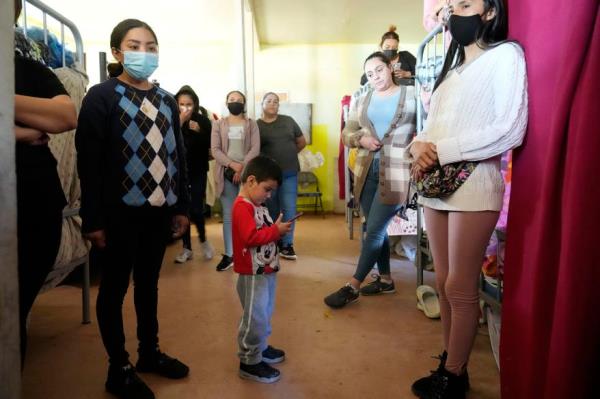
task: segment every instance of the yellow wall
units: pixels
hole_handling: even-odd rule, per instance
[[[316,171],[324,195],[323,199],[326,210],[344,211],[344,204],[338,200],[337,183],[337,161],[340,132],[341,100],[344,95],[353,93],[359,86],[363,62],[370,53],[376,50],[375,45],[328,44],[324,45],[303,45],[262,47],[255,55],[255,85],[257,93],[268,91],[287,92],[291,102],[312,103],[313,144],[307,148],[314,152],[319,150],[325,158],[325,164]],[[415,53],[416,45],[408,45],[401,48]]]

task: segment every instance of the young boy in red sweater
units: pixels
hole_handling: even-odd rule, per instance
[[[284,361],[285,353],[267,344],[267,340],[271,333],[271,319],[274,305],[276,281],[276,274],[279,269],[279,256],[277,243],[281,237],[290,231],[292,222],[282,222],[282,214],[273,222],[267,208],[263,204],[281,183],[283,173],[275,161],[268,157],[258,156],[247,164],[242,174],[242,184],[240,192],[234,203],[232,213],[233,224],[232,228],[233,244],[234,271],[238,273],[237,291],[243,308],[243,313],[239,328],[238,337],[240,365],[239,370],[239,377],[265,383],[271,383],[280,380],[280,371],[269,365]]]

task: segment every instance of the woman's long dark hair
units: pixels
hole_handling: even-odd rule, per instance
[[[491,9],[495,10],[495,17],[488,21],[484,21],[476,36],[476,42],[479,47],[483,49],[496,46],[505,41],[508,35],[508,29],[506,9],[503,0],[483,0],[484,4],[484,14],[487,14]],[[448,72],[452,69],[463,64],[465,59],[464,47],[455,40],[453,38],[448,49],[442,70],[435,83],[433,90],[435,91],[445,78]]]
[[[363,69],[367,62],[372,59],[376,58],[380,60],[384,63],[389,67],[391,64],[391,60],[381,51],[376,51],[368,56],[365,60],[363,64]]]

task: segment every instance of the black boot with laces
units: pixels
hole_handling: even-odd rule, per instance
[[[441,368],[441,370],[436,370],[431,376],[431,387],[429,391],[419,395],[419,398],[424,399],[466,399],[466,394],[465,383],[464,379],[465,373],[459,376],[449,372],[445,368]]]
[[[447,351],[445,351],[440,355],[432,357],[440,361],[437,370],[431,370],[431,376],[421,378],[414,382],[411,388],[413,393],[418,397],[423,397],[431,392],[434,378],[434,374],[440,373],[444,370],[447,358]],[[463,384],[465,392],[469,390],[470,386],[468,374],[466,368],[465,371],[460,377]]]

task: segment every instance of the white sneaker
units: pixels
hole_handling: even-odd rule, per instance
[[[181,253],[175,258],[175,262],[178,263],[184,263],[189,260],[193,258],[193,253],[192,251],[188,249],[184,249],[182,253]]]
[[[211,260],[214,256],[214,249],[213,247],[208,240],[206,241],[201,243],[202,251],[203,251],[204,259],[209,260]]]

